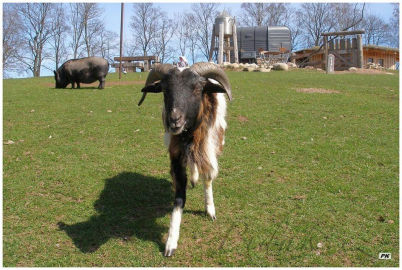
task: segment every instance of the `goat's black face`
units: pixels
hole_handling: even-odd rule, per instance
[[[197,118],[199,114],[202,99],[202,95],[206,93],[227,93],[230,98],[232,97],[221,84],[216,81],[212,82],[196,73],[190,69],[186,69],[182,71],[176,68],[172,68],[158,81],[148,85],[141,90],[143,92],[143,96],[138,105],[141,105],[145,97],[146,93],[156,93],[163,92],[164,96],[164,108],[163,119],[165,126],[172,134],[177,135],[186,131],[194,131],[199,123]]]
[[[164,95],[165,117],[164,116],[165,125],[172,134],[176,135],[188,130],[192,130],[195,128],[201,102],[202,91],[205,84],[205,79],[187,69],[181,72],[177,69],[172,69],[161,81],[161,87]]]

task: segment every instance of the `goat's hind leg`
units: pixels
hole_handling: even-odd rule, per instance
[[[186,200],[186,188],[187,182],[186,167],[183,165],[181,160],[177,159],[171,161],[171,172],[173,179],[175,187],[175,197],[174,206],[171,219],[168,237],[165,248],[164,256],[172,256],[177,248],[177,244],[178,242],[180,229],[181,219]]]

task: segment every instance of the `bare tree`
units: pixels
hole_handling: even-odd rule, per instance
[[[79,51],[82,45],[83,45],[82,38],[84,27],[82,17],[83,3],[70,3],[70,10],[69,21],[71,28],[71,39],[70,46],[73,52],[73,58],[77,58],[79,54]]]
[[[160,13],[160,17],[158,18],[156,30],[156,37],[152,41],[151,46],[152,46],[151,50],[153,54],[159,57],[161,63],[164,63],[172,59],[174,55],[174,49],[170,45],[173,36],[176,30],[176,23],[171,19],[167,17],[166,13]]]
[[[21,49],[23,47],[22,30],[22,26],[20,23],[21,20],[18,13],[17,9],[15,8],[15,4],[3,4],[3,70],[5,76],[9,72],[15,71],[19,69],[18,60]]]
[[[302,36],[301,38],[302,32],[300,22],[295,14],[296,14],[296,9],[289,6],[287,6],[287,7],[284,14],[283,15],[283,25],[289,28],[291,37],[291,51],[295,50],[301,47],[302,43]]]
[[[177,30],[175,33],[178,40],[179,50],[181,55],[186,56],[194,64],[196,60],[197,42],[197,36],[195,31],[194,31],[197,27],[193,13],[185,13],[184,16],[178,14],[177,17],[182,16],[178,23]]]
[[[361,24],[361,28],[365,29],[364,42],[366,44],[370,44],[379,45],[384,44],[384,45],[388,42],[390,33],[390,27],[384,20],[377,16],[373,14],[369,14],[367,15],[366,15]]]
[[[321,33],[330,31],[334,30],[335,26],[335,22],[332,17],[331,9],[331,5],[328,3],[303,3],[301,6],[301,10],[298,11],[296,16],[298,17],[300,26],[304,29],[304,36],[307,40],[308,46],[318,46],[321,41]]]
[[[394,47],[399,48],[399,4],[397,3],[393,3],[393,15],[391,19],[390,20],[390,27],[391,29],[389,41],[389,45]]]
[[[289,4],[281,3],[241,3],[242,12],[239,16],[239,20],[242,25],[247,26],[271,26],[286,25],[286,19],[288,14]]]
[[[17,7],[18,13],[20,18],[24,34],[23,39],[26,46],[24,54],[19,55],[19,60],[26,68],[26,69],[31,71],[34,77],[39,77],[41,72],[42,62],[45,57],[45,50],[44,52],[45,45],[52,34],[51,28],[50,15],[53,4],[49,3],[25,3],[23,4],[18,4]]]
[[[333,15],[333,19],[335,22],[335,30],[340,31],[352,30],[356,30],[357,28],[361,28],[361,23],[364,17],[365,4],[355,3],[331,3],[331,7]]]
[[[196,53],[198,45],[197,46],[198,42],[197,36],[198,38],[197,32],[193,30],[196,29],[197,25],[196,24],[196,20],[193,14],[189,13],[184,14],[184,18],[186,26],[189,30],[186,35],[186,37],[188,41],[188,45],[190,52],[192,64],[196,63],[196,57],[197,57]]]
[[[109,31],[105,30],[107,31],[102,31],[99,36],[99,44],[100,56],[106,59],[110,62],[113,62],[113,56],[118,54],[119,42],[118,35],[111,31]]]
[[[185,56],[187,51],[187,48],[189,40],[189,38],[188,40],[189,34],[192,30],[190,27],[190,25],[187,20],[186,16],[181,17],[183,16],[180,14],[175,14],[174,16],[179,19],[175,33],[175,35],[176,39],[177,37],[180,54],[181,55]]]
[[[82,14],[83,38],[86,50],[86,54],[89,58],[89,56],[94,56],[98,47],[98,37],[105,29],[104,25],[101,19],[100,19],[102,15],[102,11],[97,3],[84,3],[83,5]]]
[[[338,31],[344,31],[352,29],[360,24],[363,18],[365,4],[359,5],[361,4],[331,3],[303,3],[300,10],[297,11],[296,15],[299,21],[299,25],[303,31],[303,36],[307,41],[307,46],[319,46],[321,42],[321,35],[323,32]]]
[[[69,33],[69,28],[66,23],[65,17],[65,10],[62,4],[55,4],[55,9],[53,15],[52,13],[52,18],[51,22],[52,26],[52,35],[49,41],[52,50],[54,55],[53,60],[55,63],[55,69],[57,70],[61,63],[68,59],[67,52],[65,41]]]
[[[151,43],[153,42],[156,37],[157,33],[157,27],[158,19],[160,16],[160,11],[152,5],[154,3],[134,3],[134,13],[131,19],[130,26],[132,30],[134,38],[134,42],[138,43],[141,48],[143,55],[147,56],[150,50]]]
[[[266,16],[265,9],[267,3],[242,3],[241,5],[242,11],[242,12],[239,16],[238,15],[240,24],[244,26],[262,26],[264,20]]]
[[[196,3],[191,5],[192,13],[192,17],[196,26],[194,29],[197,39],[197,45],[202,55],[203,55],[207,61],[209,57],[210,46],[211,40],[211,35],[215,19],[218,14],[217,8],[219,7],[219,4],[213,3]]]

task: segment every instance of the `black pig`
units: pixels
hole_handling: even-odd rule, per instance
[[[102,58],[98,57],[85,57],[87,58],[76,59],[72,59],[67,61],[56,71],[54,71],[56,84],[55,88],[64,88],[70,83],[72,84],[72,88],[75,88],[75,84],[77,84],[77,88],[80,88],[80,83],[91,83],[99,80],[100,83],[98,87],[99,89],[103,89],[105,86],[105,78],[108,73],[109,66],[108,61]]]

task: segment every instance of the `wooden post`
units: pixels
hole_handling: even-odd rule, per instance
[[[149,61],[148,60],[144,60],[144,71],[149,71]]]
[[[121,79],[122,64],[122,60],[123,42],[123,30],[124,12],[124,3],[121,3],[121,21],[120,38],[120,56],[119,73],[119,79]]]
[[[351,40],[349,37],[346,41],[346,48],[349,52],[350,51],[352,47],[351,46]]]
[[[340,48],[341,50],[345,50],[345,48],[346,44],[345,39],[341,39],[340,42]]]
[[[334,50],[334,40],[330,40],[329,45],[329,50]]]
[[[357,49],[357,40],[358,39],[354,38],[352,40],[352,47],[353,49]]]
[[[212,31],[211,44],[209,55],[209,60],[207,61],[211,61],[212,60],[213,52],[215,49],[215,25],[214,23]]]
[[[323,61],[324,60],[325,69],[328,73],[328,67],[327,69],[328,65],[328,37],[326,36],[325,35],[323,39],[324,43],[324,57]]]
[[[233,38],[234,55],[234,59],[235,63],[239,63],[238,45],[237,40],[237,32],[236,23],[234,19],[233,24],[233,32],[232,30]]]
[[[363,35],[359,34],[357,36],[357,67],[359,68],[363,68],[363,51],[362,36]]]
[[[339,50],[340,46],[339,45],[339,39],[335,39],[334,42],[335,40],[335,50]]]
[[[223,64],[223,58],[224,36],[224,24],[223,22],[219,24],[219,36],[218,59],[218,64]]]

